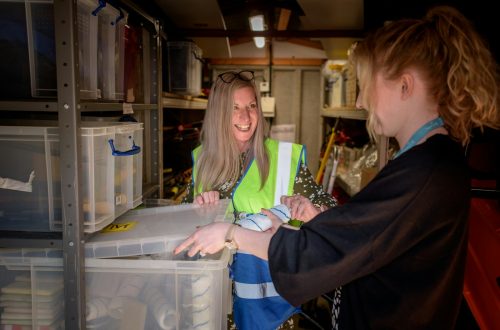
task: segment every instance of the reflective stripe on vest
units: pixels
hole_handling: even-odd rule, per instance
[[[235,292],[238,297],[249,299],[256,299],[279,296],[272,282],[272,279],[269,272],[259,272],[256,276],[254,269],[264,269],[268,268],[268,263],[265,261],[245,252],[239,251],[237,258],[242,266],[234,270],[233,276],[239,278],[239,281],[235,281]]]
[[[290,174],[291,157],[292,151],[292,143],[279,142],[278,156],[277,175],[275,187],[274,205],[278,205],[281,204],[280,199],[282,195],[288,195],[289,188]]]
[[[250,284],[235,282],[235,293],[238,297],[246,299],[260,299],[268,297],[274,297],[279,296],[272,282],[268,282],[256,284]]]

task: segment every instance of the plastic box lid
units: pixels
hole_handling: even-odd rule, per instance
[[[142,209],[130,211],[117,219],[111,224],[88,239],[85,245],[85,257],[90,258],[110,258],[145,255],[152,254],[171,253],[174,248],[191,234],[197,227],[218,221],[232,221],[233,215],[229,210],[230,200],[225,199],[212,206],[200,206],[193,204],[188,204]]]

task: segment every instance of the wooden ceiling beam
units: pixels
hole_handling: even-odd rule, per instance
[[[285,41],[292,44],[303,46],[311,48],[323,50],[324,49],[323,45],[320,41],[307,39],[291,38],[284,40]]]
[[[248,65],[269,65],[269,57],[264,58],[228,58],[230,59],[222,58],[216,58],[208,59],[208,62],[213,65],[241,65],[239,66]],[[322,66],[326,59],[305,59],[283,58],[273,58],[271,64],[279,66]]]

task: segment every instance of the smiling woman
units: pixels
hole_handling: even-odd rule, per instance
[[[334,206],[333,198],[322,191],[316,183],[305,164],[305,151],[302,145],[278,141],[267,138],[267,126],[261,109],[259,93],[255,86],[253,73],[249,71],[231,71],[223,73],[218,76],[211,89],[201,135],[201,146],[193,150],[193,179],[183,202],[194,202],[198,204],[206,204],[215,202],[221,198],[231,198],[236,221],[241,214],[257,214],[264,208],[270,208],[279,204],[282,195],[300,194],[310,199],[313,208]],[[234,278],[234,321],[239,329],[284,329],[293,328],[292,316],[301,310],[289,304],[275,291],[266,260],[247,253],[236,253],[231,267]],[[192,254],[198,253],[202,256],[213,252],[208,248],[202,249],[195,246]],[[232,226],[233,230],[227,232],[226,246],[234,248],[230,240],[236,226]]]

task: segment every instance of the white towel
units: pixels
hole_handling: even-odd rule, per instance
[[[8,178],[4,178],[0,177],[0,188],[14,190],[26,192],[32,192],[32,183],[35,177],[35,173],[36,172],[32,171],[27,182],[24,182]]]
[[[265,214],[261,213],[240,213],[240,219],[235,222],[245,228],[257,231],[265,231],[272,227],[272,222]],[[291,217],[290,212],[287,206],[283,204],[280,204],[273,207],[269,210],[281,220],[287,224]]]

